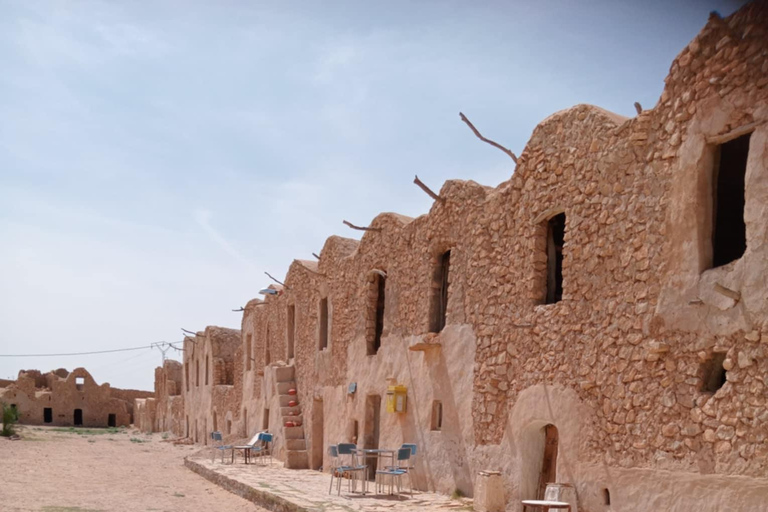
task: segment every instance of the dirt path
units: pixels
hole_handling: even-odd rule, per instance
[[[183,467],[183,457],[200,451],[199,447],[173,445],[163,441],[159,434],[146,435],[127,429],[59,429],[48,427],[21,427],[22,441],[9,441],[0,437],[0,511],[68,512],[145,511],[162,512],[191,511],[264,512],[261,508],[214,485]]]

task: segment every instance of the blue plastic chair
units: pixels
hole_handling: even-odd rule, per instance
[[[390,476],[389,490],[389,494],[392,494],[393,487],[396,479],[397,483],[398,495],[401,491],[401,479],[403,475],[408,474],[410,482],[411,492],[411,498],[413,495],[413,486],[411,477],[408,471],[409,464],[408,463],[411,457],[412,452],[410,447],[401,447],[397,452],[397,465],[386,468],[382,470],[376,470],[377,494],[384,483],[384,479]]]
[[[356,491],[356,480],[361,477],[363,487],[362,492],[366,493],[366,480],[365,476],[368,466],[360,464],[357,460],[355,451],[357,447],[352,443],[340,443],[338,446],[338,456],[349,455],[349,464],[346,472],[349,476],[353,477],[350,482],[352,486],[352,492]]]
[[[221,453],[222,463],[224,462],[224,454],[226,450],[229,450],[233,447],[229,445],[223,445],[223,436],[221,432],[215,431],[211,432],[212,446],[212,463],[215,462],[215,457],[217,449]]]
[[[258,442],[260,443],[250,448],[251,457],[255,457],[262,460],[267,464],[265,457],[269,457],[269,463],[271,466],[272,460],[272,452],[273,434],[266,432],[259,433]]]

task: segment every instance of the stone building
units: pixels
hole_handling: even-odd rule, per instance
[[[419,445],[416,485],[422,489],[473,494],[479,469],[501,471],[508,510],[519,510],[519,500],[539,497],[545,482],[573,483],[582,511],[633,510],[759,510],[765,507],[768,466],[768,96],[768,5],[754,1],[724,20],[713,14],[701,32],[673,61],[658,105],[628,119],[587,104],[552,114],[535,128],[509,180],[494,188],[459,180],[446,181],[429,213],[414,219],[391,213],[377,215],[360,241],[333,236],[326,241],[318,261],[293,261],[284,283],[245,306],[241,333],[227,331],[225,344],[234,361],[218,355],[208,331],[185,344],[183,395],[187,435],[202,443],[213,428],[243,438],[265,427],[276,434],[276,454],[291,467],[327,467],[326,446],[348,440],[364,447],[397,447],[404,441]],[[404,412],[387,412],[388,392],[396,385],[405,388]],[[234,374],[225,385],[219,372],[230,363]]]
[[[151,392],[113,388],[107,383],[98,385],[84,368],[77,368],[70,373],[63,368],[43,374],[37,370],[23,370],[19,372],[17,380],[0,387],[0,401],[15,407],[18,412],[19,423],[31,425],[74,426],[92,427],[127,426],[133,423],[133,404],[135,399],[151,397]]]
[[[144,432],[170,432],[179,437],[185,435],[183,420],[184,414],[184,398],[182,394],[183,379],[182,372],[183,364],[173,360],[165,360],[162,367],[155,368],[154,397],[137,399],[134,406],[136,422],[135,426]]]
[[[231,436],[233,417],[239,407],[240,400],[235,391],[235,378],[236,372],[235,353],[241,344],[240,331],[213,326],[208,327],[194,336],[185,336],[182,386],[184,418],[182,423],[185,436],[203,444],[208,444],[210,431],[220,430]],[[158,421],[169,421],[166,417],[161,416]],[[171,415],[171,422],[179,421]]]

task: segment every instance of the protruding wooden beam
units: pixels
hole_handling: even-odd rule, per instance
[[[285,289],[289,289],[286,284],[278,280],[271,275],[267,272],[265,271],[264,273],[271,279],[285,288]]]
[[[343,223],[349,227],[356,230],[367,231],[381,231],[381,228],[363,227],[358,226],[354,225],[346,220],[343,220]]]
[[[634,106],[636,111],[638,115],[641,114],[643,109],[642,108],[641,104],[638,102],[634,102]]]
[[[320,260],[320,256],[313,252],[312,254],[316,259]]]
[[[459,114],[462,121],[466,123],[476,136],[481,140],[501,150],[509,156],[511,157],[515,164],[517,164],[517,156],[511,151],[505,147],[491,140],[484,137],[480,133],[464,114],[460,112]]]
[[[419,179],[417,174],[414,179],[413,183],[420,187],[421,189],[436,201],[445,202],[445,199],[440,196],[434,192],[425,184]]]

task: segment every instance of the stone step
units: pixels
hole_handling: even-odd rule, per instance
[[[281,416],[285,417],[286,416],[298,416],[302,415],[302,411],[300,406],[296,406],[294,407],[282,407],[280,408],[280,412]],[[292,415],[288,413],[290,413],[295,413]]]
[[[306,439],[286,439],[285,441],[286,451],[297,451],[306,450]]]
[[[285,422],[289,421],[298,422],[302,424],[304,423],[303,418],[303,417],[301,414],[294,416],[282,416],[282,424],[285,425]]]
[[[294,395],[279,395],[280,407],[282,408],[286,407],[290,407],[289,402],[293,401],[297,401],[298,403],[298,397]]]
[[[292,381],[280,382],[277,383],[277,393],[280,395],[288,395],[288,391],[291,389],[297,389],[295,381],[291,380]]]
[[[283,427],[284,440],[295,439],[305,439],[304,432],[304,426],[298,427]]]
[[[308,464],[308,452],[305,450],[287,450],[286,453],[285,466],[283,467],[294,469],[307,469],[309,465]]]
[[[287,366],[285,367],[279,367],[275,368],[275,378],[278,383],[294,381],[294,366]]]

